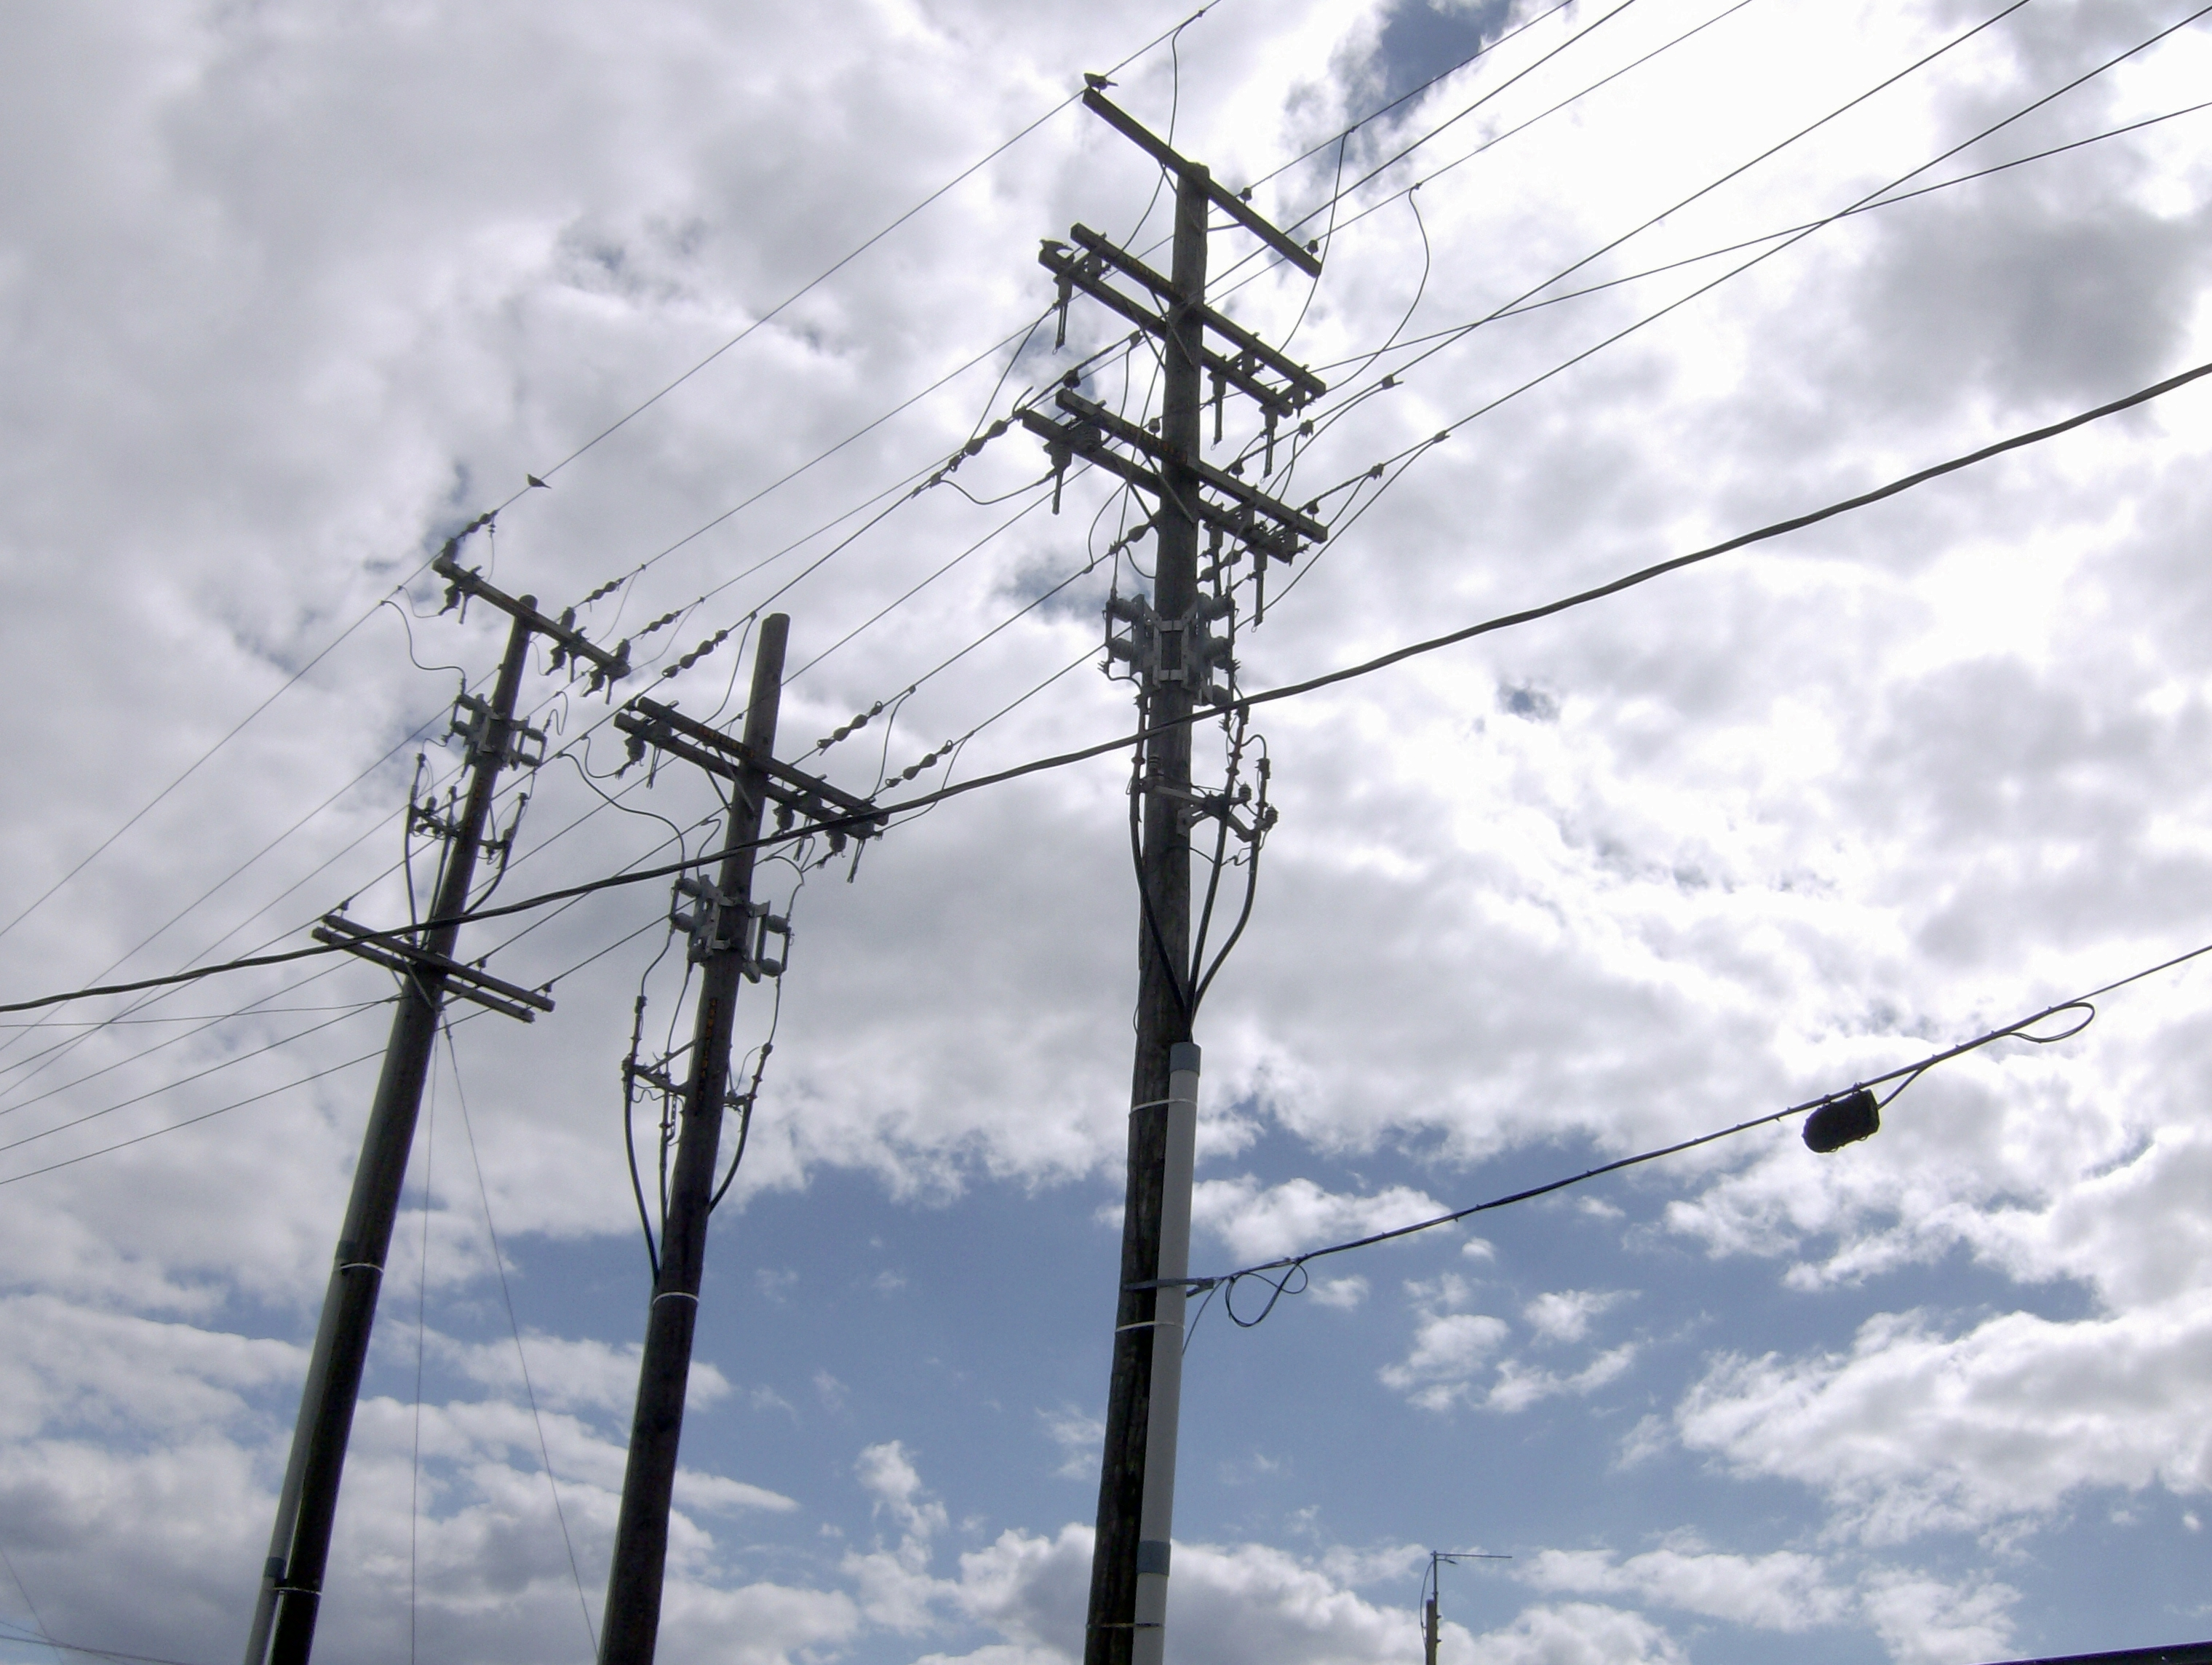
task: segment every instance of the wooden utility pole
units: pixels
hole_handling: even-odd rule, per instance
[[[436,1034],[447,994],[459,995],[526,1022],[554,1005],[544,994],[507,983],[453,957],[502,768],[535,764],[526,746],[544,738],[514,718],[532,635],[549,635],[568,659],[594,666],[593,686],[627,675],[627,646],[610,654],[536,610],[534,598],[508,598],[453,562],[458,538],[441,552],[435,568],[453,585],[452,601],[477,597],[510,614],[514,623],[489,701],[463,695],[453,727],[467,739],[470,785],[460,816],[449,823],[422,806],[410,805],[410,816],[449,842],[429,920],[421,933],[389,939],[335,915],[325,916],[314,936],[401,974],[398,1004],[320,1318],[246,1655],[246,1665],[305,1665],[311,1653],[347,1447],[383,1273]]]
[[[601,1665],[651,1665],[657,1642],[668,1532],[723,1115],[732,1102],[729,1082],[735,1003],[743,981],[781,975],[782,963],[765,956],[766,938],[790,928],[751,900],[752,882],[765,805],[778,802],[780,826],[796,815],[834,826],[833,844],[879,832],[884,821],[870,805],[773,759],[789,620],[777,613],[762,620],[742,739],[736,740],[648,699],[634,700],[615,720],[641,751],[647,744],[705,769],[730,783],[732,799],[720,875],[711,887],[695,878],[678,881],[678,892],[692,904],[676,919],[690,931],[690,958],[702,968],[674,1164],[659,1250],[600,1640]]]
[[[1258,401],[1266,417],[1267,471],[1273,471],[1275,427],[1325,390],[1320,381],[1206,304],[1209,216],[1217,210],[1307,274],[1318,276],[1320,260],[1093,88],[1085,104],[1160,164],[1176,187],[1171,270],[1164,275],[1082,225],[1073,229],[1075,247],[1048,241],[1039,259],[1059,279],[1062,302],[1079,289],[1161,341],[1164,398],[1157,435],[1064,387],[1055,398],[1065,421],[1030,408],[1019,413],[1060,469],[1079,456],[1152,497],[1157,559],[1151,599],[1119,599],[1109,611],[1131,634],[1109,641],[1109,653],[1132,665],[1146,739],[1132,788],[1140,819],[1138,1001],[1123,1239],[1085,1653],[1085,1665],[1158,1665],[1164,1646],[1199,1056],[1192,1039],[1195,999],[1191,936],[1190,829],[1195,818],[1233,811],[1191,790],[1192,720],[1203,706],[1225,704],[1234,664],[1210,625],[1234,614],[1232,564],[1248,550],[1258,571],[1327,535],[1320,523],[1204,460],[1203,416],[1209,376],[1217,401],[1230,386]],[[1212,534],[1212,593],[1202,592],[1200,532]]]

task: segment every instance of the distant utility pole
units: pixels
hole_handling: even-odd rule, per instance
[[[380,1289],[444,999],[454,994],[526,1022],[554,1007],[547,995],[501,981],[453,956],[502,768],[535,766],[545,737],[514,717],[533,634],[556,643],[556,660],[592,665],[593,689],[628,675],[627,642],[612,653],[593,646],[562,620],[540,615],[532,597],[508,598],[453,560],[459,544],[489,516],[447,543],[434,567],[450,584],[448,607],[474,597],[509,614],[514,623],[489,701],[462,694],[452,729],[466,738],[470,784],[458,817],[441,817],[434,805],[410,805],[408,836],[425,828],[447,845],[429,921],[418,933],[386,939],[336,914],[325,916],[313,935],[400,974],[400,994],[316,1337],[245,1659],[246,1665],[305,1665],[311,1653],[344,1459]]]
[[[688,877],[678,881],[676,921],[690,933],[690,957],[702,969],[676,1153],[659,1250],[600,1640],[601,1665],[648,1665],[654,1656],[663,1589],[667,1536],[723,1115],[734,1102],[728,1085],[735,1004],[742,982],[781,975],[783,963],[766,952],[769,936],[788,936],[789,925],[752,900],[752,880],[766,804],[776,800],[780,829],[799,817],[838,826],[832,841],[872,836],[884,823],[871,805],[773,759],[789,619],[777,613],[762,621],[741,741],[650,700],[635,699],[615,719],[639,751],[647,744],[701,767],[730,784],[732,797],[720,872],[715,884]]]
[[[1475,1559],[1508,1559],[1510,1555],[1469,1552],[1431,1552],[1430,1555],[1428,1570],[1425,1583],[1422,1622],[1425,1665],[1437,1665],[1440,1633],[1440,1589],[1439,1569],[1442,1563]]]
[[[1237,562],[1249,551],[1257,605],[1268,556],[1285,562],[1327,528],[1245,482],[1242,460],[1218,469],[1203,460],[1206,382],[1211,378],[1218,441],[1224,392],[1232,387],[1259,404],[1265,424],[1264,473],[1274,471],[1277,428],[1326,390],[1321,381],[1206,303],[1209,214],[1217,210],[1301,272],[1319,277],[1318,249],[1296,242],[1092,88],[1085,106],[1161,165],[1176,189],[1171,271],[1164,275],[1084,226],[1072,229],[1075,246],[1048,240],[1039,258],[1059,281],[1061,310],[1079,289],[1164,345],[1164,401],[1157,434],[1079,395],[1073,377],[1055,398],[1064,420],[1027,408],[1020,414],[1060,471],[1079,457],[1133,485],[1156,502],[1157,562],[1151,599],[1116,599],[1109,612],[1129,634],[1109,638],[1109,654],[1130,665],[1147,738],[1133,790],[1141,800],[1138,1006],[1121,1265],[1085,1654],[1086,1665],[1158,1665],[1164,1648],[1200,1048],[1191,1042],[1197,979],[1191,948],[1190,829],[1196,820],[1218,815],[1235,824],[1234,805],[1191,790],[1192,719],[1200,708],[1230,703]],[[1210,533],[1209,567],[1199,568],[1200,532]]]

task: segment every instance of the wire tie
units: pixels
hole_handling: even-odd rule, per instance
[[[679,1298],[690,1300],[696,1306],[700,1298],[696,1294],[680,1291],[669,1291],[658,1293],[653,1297],[653,1303],[657,1304],[659,1301],[669,1298]]]

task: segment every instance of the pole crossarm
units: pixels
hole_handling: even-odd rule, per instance
[[[1200,357],[1206,372],[1249,396],[1273,416],[1290,416],[1328,391],[1322,380],[1270,347],[1218,310],[1200,303],[1191,309],[1205,327],[1236,346],[1234,357],[1205,346]],[[1070,232],[1089,258],[1073,256],[1056,240],[1045,240],[1037,259],[1066,289],[1081,290],[1157,338],[1164,339],[1170,325],[1166,315],[1103,281],[1109,266],[1140,283],[1172,306],[1169,279],[1079,222]],[[1255,367],[1267,370],[1284,380],[1279,387],[1261,379]]]
[[[1329,528],[1307,513],[1295,509],[1209,463],[1194,458],[1175,459],[1190,469],[1206,486],[1237,502],[1241,507],[1274,521],[1297,537],[1316,543],[1326,541]],[[1158,436],[1069,389],[1061,388],[1055,401],[1063,410],[1110,438],[1143,453],[1158,464],[1170,460],[1172,450]]]
[[[816,823],[839,823],[839,830],[862,840],[881,835],[890,817],[866,798],[853,794],[771,757],[741,738],[723,733],[660,702],[640,696],[616,714],[615,725],[623,732],[733,783],[749,782],[757,773],[763,796]]]
[[[453,557],[456,538],[432,562],[432,570],[448,582],[447,610],[452,609],[465,597],[484,601],[556,643],[552,665],[556,670],[568,659],[586,662],[595,668],[586,692],[596,692],[605,685],[611,695],[612,684],[629,676],[629,640],[625,639],[611,652],[596,646],[574,627],[574,608],[556,620],[538,611],[531,599],[509,597],[486,580],[478,569],[461,568]]]
[[[1156,471],[1125,457],[1109,445],[1107,434],[1081,418],[1061,422],[1035,409],[1024,409],[1018,414],[1024,426],[1044,441],[1055,462],[1063,455],[1080,458],[1152,495],[1157,502],[1168,502],[1170,490]],[[1262,523],[1254,510],[1234,511],[1194,494],[1193,500],[1182,505],[1197,522],[1286,563],[1294,558],[1299,549],[1296,538]]]
[[[1253,210],[1242,196],[1213,181],[1202,167],[1189,161],[1094,88],[1083,94],[1085,106],[1181,179],[1200,179],[1209,201],[1308,276],[1318,278],[1322,269],[1316,242],[1302,246]]]
[[[387,937],[334,913],[325,915],[311,933],[314,940],[334,945],[406,976],[427,968],[444,975],[447,991],[526,1023],[532,1022],[537,1012],[552,1012],[556,1004],[548,994],[499,979],[478,968],[405,941]]]

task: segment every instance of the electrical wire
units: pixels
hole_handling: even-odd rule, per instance
[[[1729,552],[1772,539],[1881,501],[1916,487],[2156,399],[2212,374],[2209,362],[2113,401],[1913,472],[1880,487],[1650,566],[1547,604],[1500,616],[1297,683],[1235,698],[1232,709],[1248,708],[1295,697],[1370,675],[1408,659],[1486,635],[1581,607]],[[750,847],[767,848],[794,841],[813,831],[848,830],[879,816],[901,816],[978,790],[1121,750],[1176,725],[1162,725],[1028,762],[872,811],[816,823],[811,829],[765,834]],[[319,945],[158,976],[0,1003],[0,1015],[99,997],[201,981],[209,976],[343,951],[334,945]],[[695,869],[718,856],[697,858],[561,887],[520,900],[428,922],[433,926],[503,917],[608,889],[646,882]],[[410,933],[404,927],[362,934],[364,943],[394,940]],[[1186,723],[1214,714],[1196,713]]]
[[[1314,1261],[1425,1232],[1484,1212],[1531,1200],[1593,1179],[1711,1144],[1834,1103],[1856,1092],[1894,1082],[1901,1084],[1881,1103],[1885,1105],[1932,1068],[2005,1039],[2019,1039],[2039,1045],[2055,1044],[2079,1035],[2095,1018],[2094,1000],[2212,953],[2211,942],[2121,977],[2090,991],[2045,1006],[2033,1014],[1885,1073],[1862,1079],[1852,1089],[1830,1093],[1702,1135],[1620,1158],[1534,1187],[1406,1225],[1208,1277],[1149,1280],[1124,1286],[1132,1291],[1180,1286],[1190,1291],[1221,1287],[1224,1313],[1242,1328],[1262,1322],[1284,1295],[1299,1293],[1306,1285],[1306,1267]],[[1249,1319],[1239,1316],[1232,1307],[1235,1285],[1246,1278],[1261,1281],[1272,1291],[1260,1313]],[[2086,1014],[2070,1028],[2045,1036],[2027,1032],[2039,1024],[2075,1012]]]
[[[1419,441],[1362,472],[1371,477],[1388,466],[1414,457],[1445,440],[1456,428],[1488,414],[1672,313],[1808,237],[1817,231],[1867,207],[1912,179],[2076,88],[2212,11],[2212,5],[2207,5],[1959,143],[1891,181],[1763,251],[1746,261],[1622,328],[1462,416],[1430,438]],[[1442,340],[1394,374],[1400,374],[1439,352],[1451,343]],[[1556,276],[1507,304],[1520,305],[1557,280]],[[2014,0],[2013,4],[1977,28],[1985,27],[2027,2]],[[1970,31],[1938,50],[1946,52],[1977,31]],[[1899,74],[1909,73],[1938,54],[1931,54]],[[1632,231],[1607,246],[1614,248],[1637,233]],[[1594,254],[1566,270],[1571,272],[1597,256]],[[1470,331],[1488,319],[1479,319],[1463,328]],[[1683,200],[1684,204],[1713,187],[1709,186]],[[1656,223],[1657,216],[1645,225]]]
[[[100,1659],[124,1662],[128,1665],[191,1665],[188,1662],[170,1658],[94,1647],[56,1638],[46,1632],[42,1627],[24,1626],[2,1619],[0,1624],[25,1633],[13,1637],[0,1633],[0,1641],[18,1642]]]
[[[1023,140],[1081,100],[1080,90],[1060,101],[904,212],[650,396],[555,464],[538,471],[535,478],[547,481],[667,396],[884,240]],[[1118,73],[1205,15],[1219,0],[1212,0],[1109,67],[1106,75]],[[510,506],[535,487],[529,484],[514,491],[494,513]]]
[[[550,1493],[579,1601],[580,1612],[589,1643],[588,1660],[597,1658],[599,1637],[592,1623],[546,1438],[495,1227],[483,1170],[467,1106],[450,1021],[441,1012],[439,1023],[446,1042],[447,1057],[470,1153],[495,1268],[517,1353],[518,1361]]]

